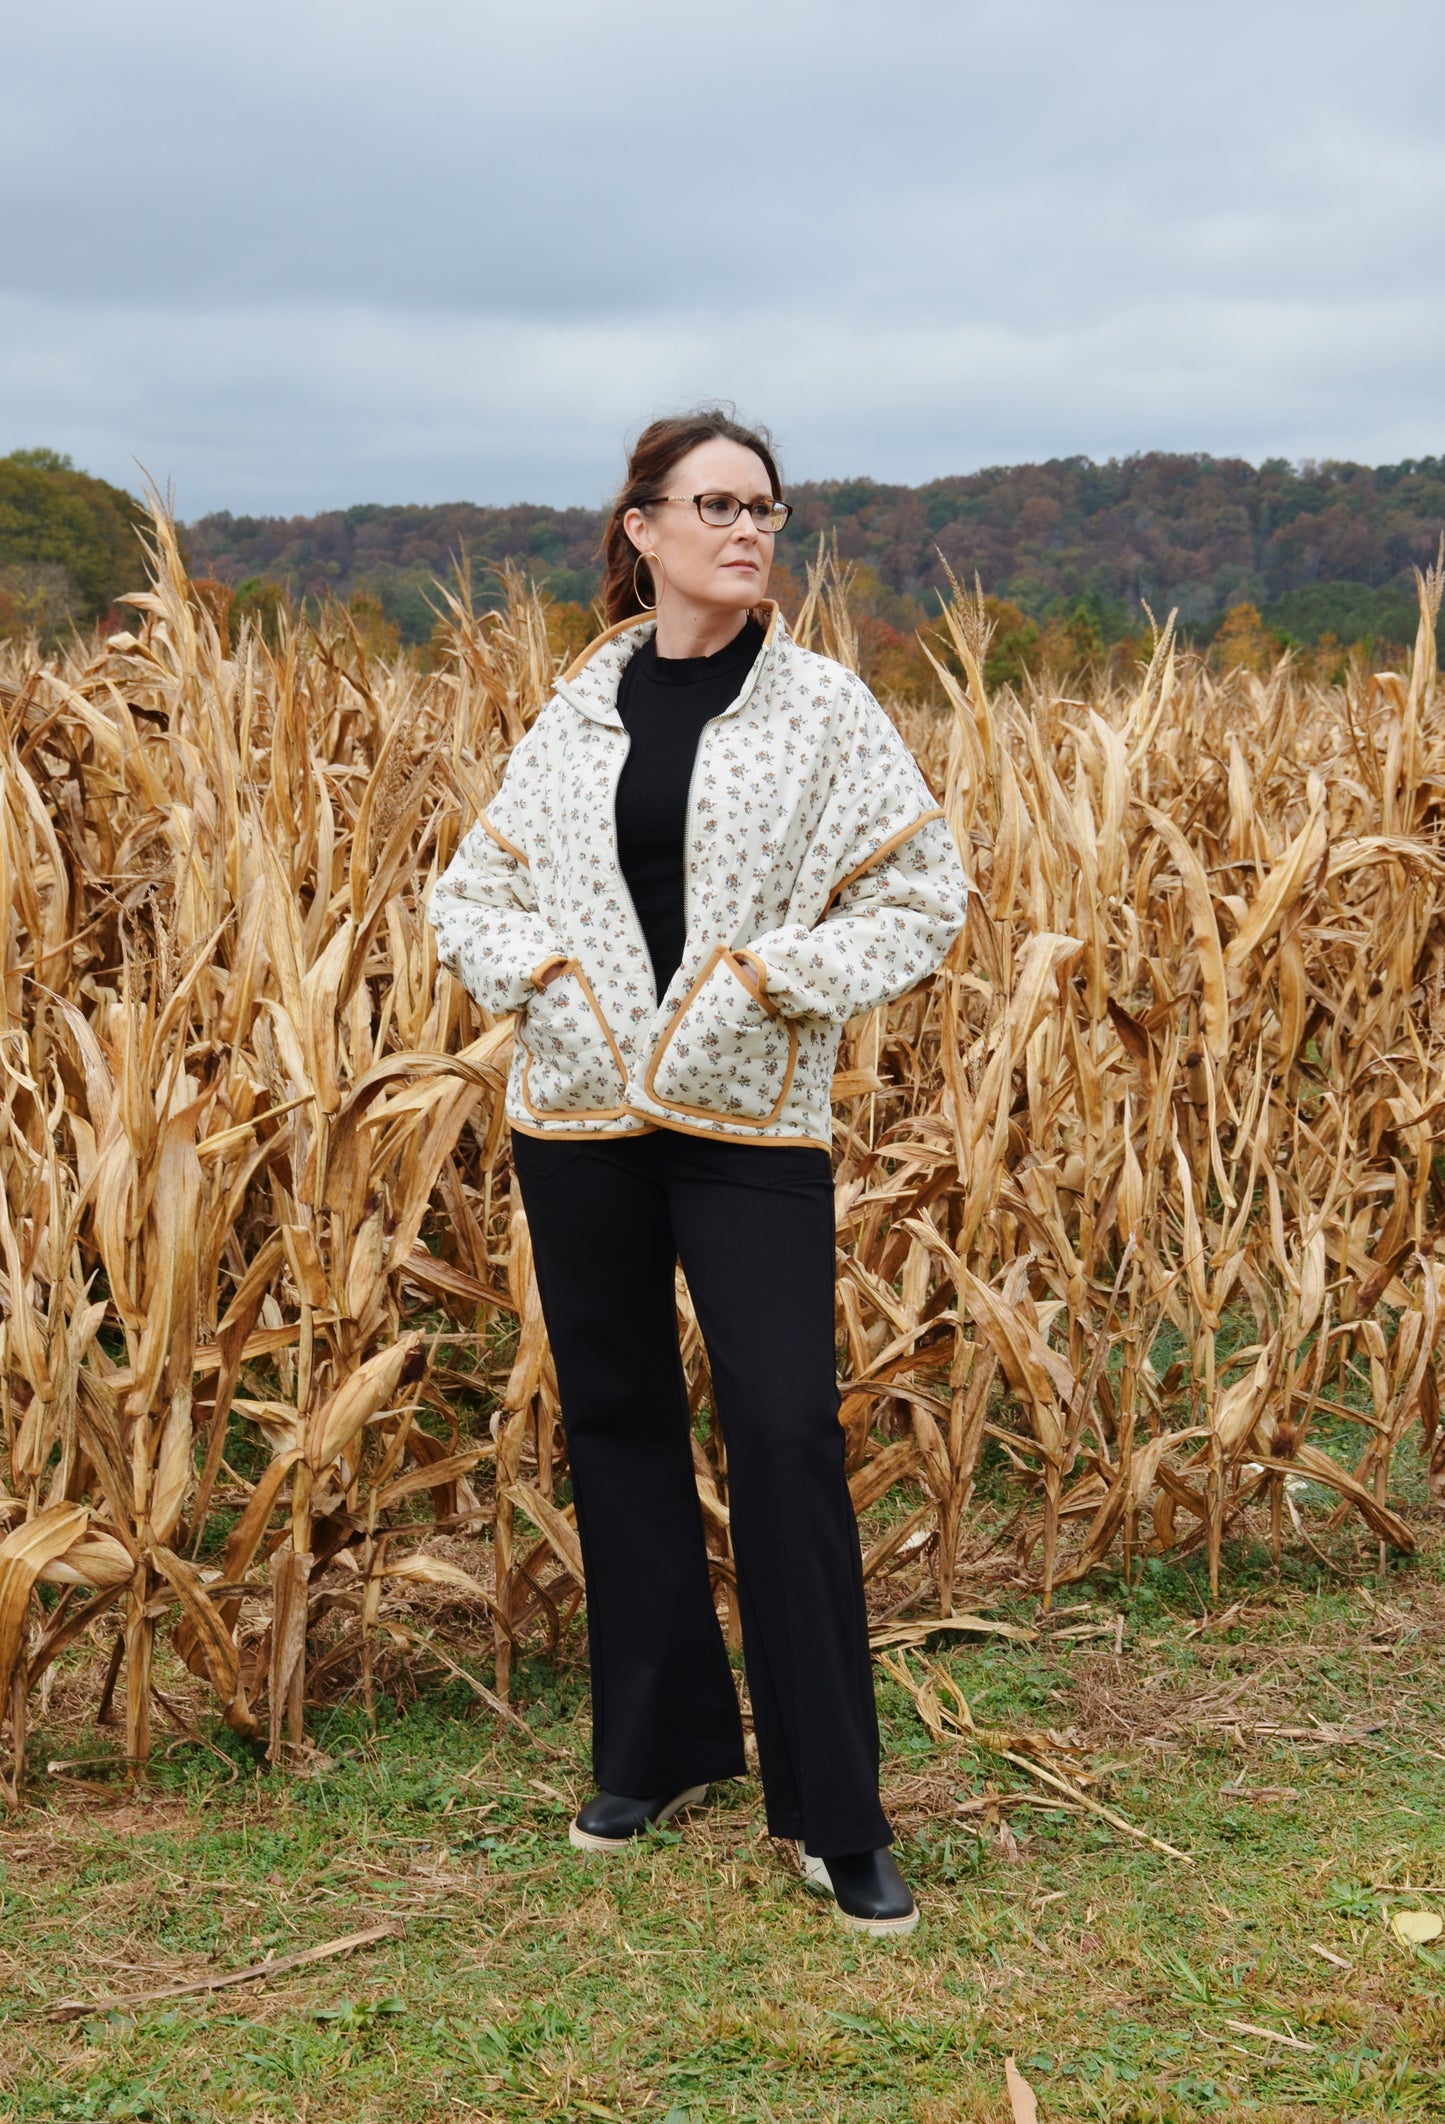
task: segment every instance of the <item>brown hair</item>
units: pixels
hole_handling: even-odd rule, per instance
[[[765,466],[775,500],[781,498],[781,481],[768,431],[747,429],[722,407],[709,406],[684,415],[655,420],[643,431],[630,453],[626,480],[610,511],[602,544],[604,563],[602,598],[608,627],[650,609],[655,595],[650,568],[626,533],[622,520],[631,509],[645,506],[663,497],[668,477],[676,464],[701,442],[722,438],[751,450]]]

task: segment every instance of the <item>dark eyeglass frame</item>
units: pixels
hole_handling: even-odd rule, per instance
[[[658,501],[688,504],[695,506],[699,519],[709,528],[732,528],[745,508],[751,516],[758,530],[776,533],[785,527],[793,511],[792,505],[777,498],[767,502],[744,503],[741,499],[722,490],[709,490],[703,493],[686,496],[657,496]],[[733,513],[723,522],[713,522],[702,515],[703,502],[725,500],[733,504]],[[759,511],[765,511],[768,518],[778,518],[777,522],[760,519]]]

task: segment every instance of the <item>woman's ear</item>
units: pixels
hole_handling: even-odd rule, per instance
[[[623,518],[623,528],[627,536],[639,553],[647,552],[652,543],[652,532],[644,513],[639,507],[627,510]]]

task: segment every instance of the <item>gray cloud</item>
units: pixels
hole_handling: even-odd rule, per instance
[[[1224,0],[1207,11],[1112,0],[995,5],[973,0],[740,0],[725,13],[649,0],[530,0],[530,5],[259,0],[244,16],[145,0],[129,12],[65,0],[11,28],[0,105],[6,236],[0,264],[0,448],[45,440],[132,484],[134,457],[176,485],[179,508],[303,509],[368,498],[596,500],[615,476],[623,431],[657,408],[720,392],[776,425],[795,476],[861,472],[909,480],[1020,457],[1175,446],[1259,455],[1392,457],[1443,448],[1435,370],[1445,311],[1429,233],[1445,200],[1445,149],[1432,105],[1445,31],[1434,0],[1403,0],[1362,37],[1359,11],[1336,0]]]

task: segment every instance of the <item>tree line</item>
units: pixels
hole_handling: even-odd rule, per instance
[[[779,543],[777,581],[785,608],[797,595],[820,537],[855,567],[854,592],[874,673],[908,692],[928,682],[912,637],[935,618],[949,575],[980,579],[995,604],[995,677],[1129,648],[1156,616],[1177,608],[1186,635],[1256,658],[1292,644],[1329,656],[1355,645],[1376,659],[1404,652],[1415,631],[1413,568],[1432,560],[1445,520],[1445,456],[1379,467],[1244,460],[1155,451],[1099,465],[1084,457],[991,469],[908,487],[858,478],[790,487],[797,512]],[[233,616],[251,609],[268,626],[280,608],[333,599],[352,606],[379,646],[428,643],[435,623],[433,583],[465,558],[483,599],[499,564],[517,561],[553,599],[566,634],[585,634],[599,583],[600,510],[452,505],[363,505],[302,518],[206,515],[183,528],[192,570],[213,580]],[[49,451],[30,449],[0,460],[0,632],[94,621],[138,579],[134,534],[140,504]]]

